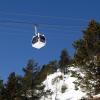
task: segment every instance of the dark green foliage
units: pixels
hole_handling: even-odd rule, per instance
[[[2,90],[3,86],[3,80],[0,80],[0,92]]]
[[[56,60],[52,61],[50,61],[48,65],[49,66],[51,66],[51,70],[52,72],[50,73],[54,72],[52,73],[56,72],[59,67],[58,61]]]
[[[39,86],[37,86],[37,90],[41,91],[38,93],[39,98],[40,97],[44,95],[47,96],[47,95],[52,93],[49,91],[44,92],[44,86],[42,86],[42,82],[46,79],[47,75],[54,73],[57,69],[58,67],[58,63],[55,59],[54,61],[50,61],[49,64],[45,65],[43,65],[40,71],[37,75],[35,79],[35,83]]]
[[[66,49],[63,49],[61,53],[59,63],[60,67],[64,67],[69,64],[69,60],[70,62],[69,57],[69,56]]]
[[[85,73],[86,74],[84,78],[80,78],[79,80],[80,80],[79,82],[81,83],[81,87],[83,87],[91,93],[89,94],[95,94],[100,93],[100,23],[95,22],[97,21],[92,20],[89,24],[86,30],[83,31],[83,38],[74,42],[74,44],[73,44],[76,50],[75,55],[75,56],[74,60],[77,65],[81,66],[81,67]]]
[[[1,93],[3,89],[4,85],[3,84],[3,80],[0,80],[0,100],[2,100],[1,95],[2,97],[2,93]]]
[[[85,61],[89,60],[88,59],[88,55],[86,49],[84,45],[84,40],[81,39],[74,42],[74,48],[76,49],[75,58],[75,63],[81,65],[83,65]]]
[[[35,81],[37,84],[41,84],[41,81],[42,83],[45,79],[48,73],[48,67],[45,65],[44,64],[41,70],[37,75]]]
[[[53,73],[57,70],[58,66],[58,62],[56,60],[49,62],[49,64],[45,65],[44,64],[41,70],[37,75],[35,81],[36,83],[41,84],[41,82],[43,82],[47,76],[48,75]]]
[[[67,87],[66,85],[63,85],[61,89],[62,93],[64,93],[66,91]]]
[[[76,49],[75,57],[75,61],[77,64],[81,64],[82,65],[88,62],[89,61],[94,59],[94,56],[100,60],[100,24],[93,20],[89,23],[89,24],[87,29],[83,31],[84,34],[83,39],[78,40],[73,43],[75,44],[73,44],[75,49]]]
[[[27,97],[28,95],[33,98],[35,93],[34,92],[36,88],[36,84],[35,80],[36,76],[38,73],[39,66],[38,65],[34,60],[30,59],[28,62],[26,67],[24,68],[23,69],[24,73],[24,77],[22,79],[22,91],[24,96]]]
[[[59,66],[62,72],[66,73],[67,71],[68,66],[70,63],[70,58],[66,49],[63,49],[61,53],[59,62]]]
[[[3,87],[0,92],[0,100],[8,100],[6,99],[10,100],[8,99],[9,97],[8,93],[5,87]]]
[[[38,71],[39,67],[38,65],[34,60],[30,59],[30,61],[29,59],[27,65],[24,69],[23,67],[24,74],[25,72],[24,76],[26,79],[26,76],[29,80],[30,78],[30,82],[33,77],[34,79]]]
[[[13,72],[9,75],[7,83],[3,86],[1,92],[1,96],[2,100],[13,100],[18,97],[21,97],[21,86],[19,81],[19,77],[14,74],[16,73]]]

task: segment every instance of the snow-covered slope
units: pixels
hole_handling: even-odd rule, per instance
[[[77,69],[73,68],[68,69],[70,70],[70,72],[64,75],[64,74],[59,71],[58,71],[53,74],[48,75],[46,79],[43,83],[45,86],[44,91],[48,94],[46,95],[40,99],[43,100],[78,100],[87,95],[86,94],[86,93],[81,91],[80,87],[77,91],[77,89],[75,89],[75,85],[74,83],[77,78],[73,77],[71,77],[71,70],[77,71],[79,69],[75,68]]]

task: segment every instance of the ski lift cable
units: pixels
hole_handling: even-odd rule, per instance
[[[48,26],[44,25],[43,26],[40,25],[41,27],[38,27],[39,25],[36,24],[32,24],[33,26],[32,27],[34,27],[36,25],[38,27],[38,29],[46,29],[46,30],[51,30],[51,31],[54,30],[54,31],[63,31],[63,32],[69,32],[69,33],[74,32],[75,33],[75,32],[80,32],[82,28],[83,29],[84,26],[78,27],[79,26],[75,27],[74,25],[73,27],[69,26],[68,27],[66,26],[66,28],[65,27],[64,28],[63,27],[60,27],[58,28],[58,27],[52,27],[50,26],[49,28]],[[28,28],[23,28],[26,27],[26,26],[21,25],[21,27],[19,26],[20,23],[17,23],[18,24],[18,26],[15,25],[15,26],[14,25],[12,26],[13,23],[8,23],[8,22],[7,23],[0,23],[0,27],[4,27],[5,28],[5,27],[9,29],[12,29],[15,30],[17,28],[17,31],[20,31],[21,30],[21,31],[24,30],[25,31],[25,30],[29,30],[29,27]],[[37,30],[35,30],[35,33],[38,33],[36,32]],[[19,29],[18,27],[20,27]],[[22,24],[22,21],[21,24]],[[78,28],[81,28],[81,29]],[[33,34],[33,31],[32,34]],[[21,27],[23,27],[21,28]],[[2,29],[0,28],[0,29]],[[15,24],[16,24],[16,23]],[[24,24],[25,24],[25,23]],[[57,25],[58,26],[58,25]],[[75,28],[74,28],[75,27]]]
[[[26,31],[24,30],[24,31],[22,29],[20,30],[19,29],[15,30],[15,28],[13,28],[13,31],[12,30],[10,30],[11,32],[9,33],[9,32],[4,32],[4,31],[2,31],[2,34],[6,34],[7,35],[7,34],[12,36],[13,35],[19,37],[21,36],[23,37],[25,36],[26,37],[26,35],[28,35],[27,33],[32,33],[33,34],[34,33],[28,30],[28,31]],[[66,37],[67,36],[68,37],[69,35],[74,35],[69,33],[78,33],[79,32],[81,33],[80,30],[68,30],[66,31],[66,30],[63,30],[64,32],[61,33]],[[56,39],[64,39],[60,37],[58,38],[57,36]],[[57,29],[53,29],[53,30],[59,31],[58,27]],[[52,36],[50,39],[54,39]],[[65,31],[67,34],[64,34]],[[49,29],[49,30],[52,30],[52,29]],[[20,32],[21,34],[18,34]],[[49,34],[49,33],[46,33],[46,34]],[[11,27],[12,28],[12,27]],[[41,27],[40,28],[41,28]],[[9,28],[8,28],[9,29]],[[61,31],[62,31],[62,30]],[[16,33],[17,32],[17,33]],[[1,34],[1,33],[0,33]],[[26,34],[25,33],[26,33]],[[58,34],[59,35],[59,34]]]
[[[69,25],[71,26],[63,25],[52,24],[44,23],[40,23],[37,25],[42,26],[54,28],[76,28],[85,27],[82,25],[71,25],[73,26]],[[36,24],[33,22],[24,21],[20,21],[16,20],[18,21],[10,20],[0,20],[0,23],[5,24],[10,24],[8,23],[13,24],[23,24],[30,25],[34,25],[35,28]]]
[[[66,27],[66,28],[60,27],[60,28],[57,28],[57,27],[47,27],[46,28],[42,26],[42,27],[38,27],[38,29],[42,30],[41,29],[46,29],[46,30],[49,30],[52,31],[53,30],[53,31],[74,32],[75,33],[75,32],[80,32],[82,28],[83,29],[82,26],[80,30],[78,27],[74,29],[73,27]],[[3,27],[4,28],[12,29],[15,30],[17,28],[17,31],[20,31],[20,30],[23,31],[24,30],[25,31],[25,30],[29,30],[29,28],[24,28],[24,26],[22,26],[22,28],[20,26],[14,26],[14,25],[12,26],[12,24],[2,24],[0,23],[0,30]],[[36,32],[37,30],[35,30],[35,35],[37,32]],[[20,27],[19,29],[18,27]],[[33,31],[32,34],[33,34]],[[34,25],[33,26],[34,27]],[[11,26],[10,25],[11,25]],[[26,27],[26,26],[25,26]],[[78,29],[77,29],[78,28]],[[47,33],[46,34],[47,34]]]
[[[90,19],[78,18],[73,18],[69,17],[55,16],[50,16],[40,15],[34,14],[30,13],[32,14],[26,13],[16,13],[2,12],[0,11],[1,14],[13,15],[17,15],[18,17],[18,15],[23,16],[31,16],[44,18],[48,18],[51,19],[49,18],[56,19],[68,20],[77,21],[81,21],[88,22],[89,20]]]
[[[74,31],[72,32],[77,31],[84,29],[85,27],[86,26],[76,27],[66,27],[68,26],[64,27],[58,27],[60,28],[56,27],[51,27],[41,26],[40,28],[40,26],[37,28],[41,30],[41,29],[45,30],[43,29],[50,30],[56,30],[54,31],[60,30],[58,31],[62,30],[60,31],[67,31],[65,32],[72,31],[70,32]],[[13,25],[13,26],[10,24],[0,24],[0,30],[3,26],[3,28],[7,28],[21,30],[27,30],[31,29],[32,25],[30,28],[26,26],[20,26],[16,25],[18,26],[14,25],[16,26]],[[35,25],[32,26],[35,28],[35,33],[37,33],[37,29],[33,26]],[[26,27],[27,27],[27,28],[26,29]]]

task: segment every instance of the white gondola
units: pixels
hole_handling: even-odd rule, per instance
[[[39,33],[37,33],[37,30],[35,26],[35,36],[32,37],[32,47],[37,48],[35,49],[39,49],[45,46],[46,44],[46,40],[45,36]]]

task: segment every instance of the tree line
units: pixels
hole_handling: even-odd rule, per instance
[[[41,86],[41,82],[43,82],[48,74],[52,74],[52,73],[56,72],[56,71],[59,67],[59,65],[64,67],[65,66],[69,63],[69,57],[66,49],[64,49],[61,54],[61,56],[59,62],[56,60],[51,61],[47,64],[42,66],[41,70],[40,67],[36,61],[32,59],[29,59],[27,63],[26,67],[25,67],[22,69],[24,73],[24,76],[18,75],[14,72],[10,73],[9,75],[6,83],[3,83],[3,80],[0,80],[0,100],[36,100],[34,99],[38,100],[42,95],[43,90],[44,86]],[[38,92],[40,93],[36,93],[36,90],[40,91]]]

